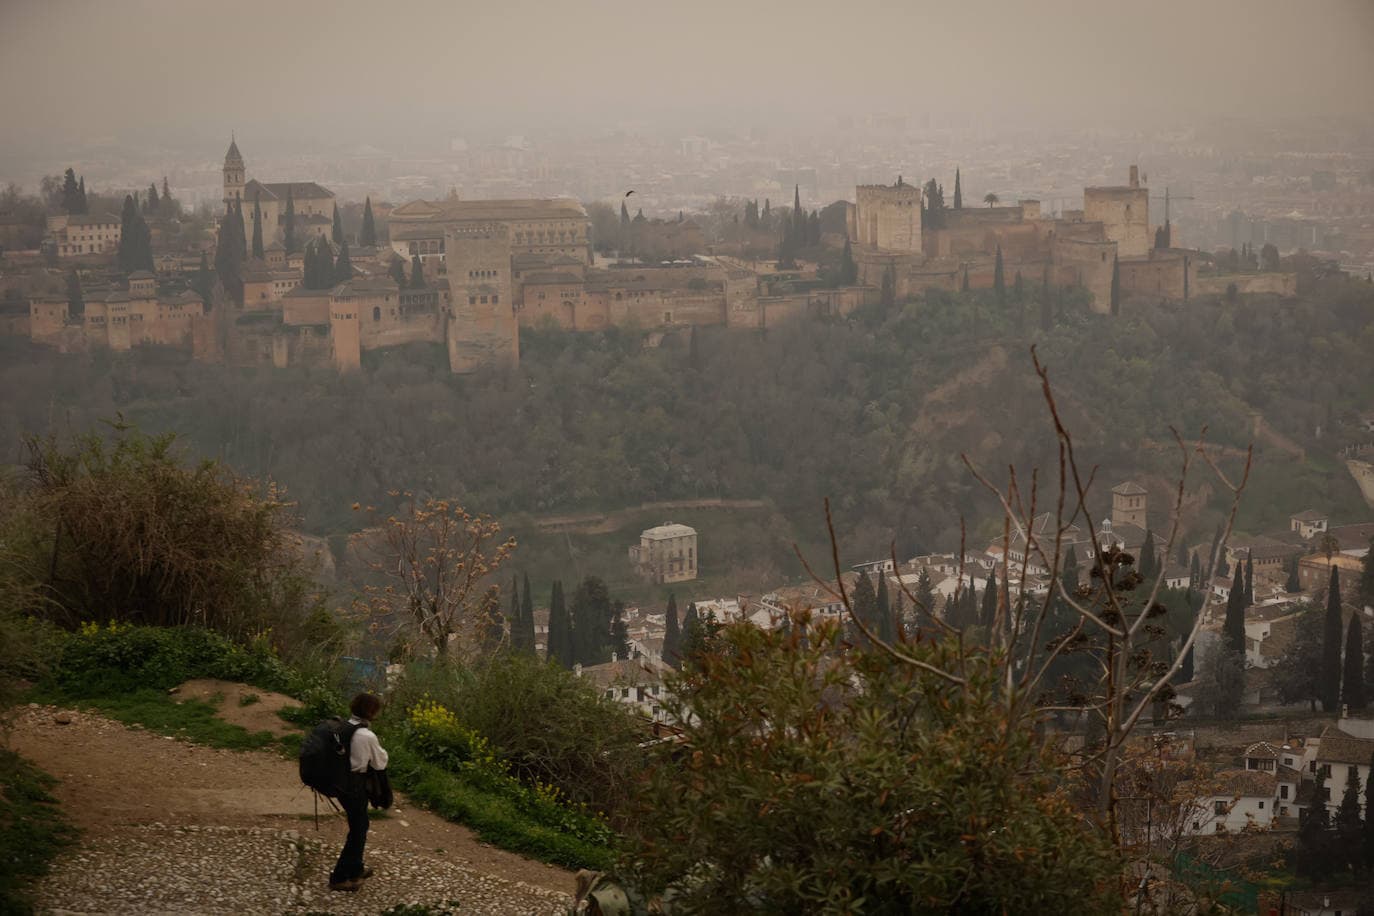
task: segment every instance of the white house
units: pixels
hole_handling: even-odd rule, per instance
[[[1195,819],[1191,831],[1196,834],[1221,833],[1234,833],[1246,830],[1269,830],[1276,812],[1275,801],[1278,785],[1276,774],[1270,771],[1233,768],[1217,772],[1218,787],[1216,792],[1203,798],[1201,808],[1205,813]]]

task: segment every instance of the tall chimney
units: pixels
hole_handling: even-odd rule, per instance
[[[1139,188],[1139,175],[1138,166],[1133,164],[1129,169],[1129,184],[1131,188]]]

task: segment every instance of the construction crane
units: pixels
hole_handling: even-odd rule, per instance
[[[1165,207],[1164,214],[1166,223],[1170,222],[1170,206],[1171,200],[1187,200],[1191,201],[1197,199],[1192,196],[1171,196],[1170,189],[1166,186],[1163,198]],[[1150,198],[1154,200],[1162,199],[1157,196]]]

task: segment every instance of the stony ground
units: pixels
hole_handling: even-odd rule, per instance
[[[192,745],[81,712],[32,705],[20,713],[10,738],[12,748],[61,780],[56,793],[69,817],[83,830],[81,845],[62,858],[37,890],[41,912],[56,914],[376,914],[400,904],[448,904],[459,913],[559,914],[571,903],[572,874],[488,846],[467,830],[414,807],[398,793],[397,806],[370,825],[367,860],[376,873],[356,895],[328,891],[327,877],[347,830],[343,819],[323,810],[316,832],[312,795],[300,788],[294,761],[270,752],[237,752]]]

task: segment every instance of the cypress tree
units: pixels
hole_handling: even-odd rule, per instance
[[[680,666],[681,639],[675,595],[670,592],[665,613],[665,633],[662,651],[662,661],[676,668]]]
[[[419,255],[417,254],[412,256],[410,283],[409,284],[411,289],[424,289],[426,285],[423,269]]]
[[[612,605],[610,628],[609,626],[610,649],[613,659],[624,660],[630,657],[630,650],[627,624],[624,617],[625,607],[623,602],[618,600]]]
[[[1119,315],[1120,299],[1120,287],[1119,258],[1115,255],[1114,257],[1110,291],[1110,313],[1113,315]]]
[[[914,596],[919,604],[914,612],[918,627],[929,626],[936,613],[936,598],[927,567],[922,567],[918,577]]]
[[[232,202],[221,222],[219,237],[216,247],[215,274],[226,293],[236,305],[242,305],[242,292],[241,269],[243,248],[242,243],[243,228],[240,210]]]
[[[956,177],[953,194],[953,208],[956,210],[962,210],[962,199],[961,178],[960,169],[956,167]]]
[[[340,252],[337,261],[334,266],[334,283],[343,283],[352,280],[353,276],[353,270],[347,242],[343,241],[340,247]]]
[[[693,655],[703,647],[702,621],[699,616],[695,603],[691,601],[684,616],[682,627],[680,656],[678,666],[681,667],[690,661]]]
[[[1251,551],[1247,550],[1247,556],[1245,566],[1244,580],[1245,598],[1247,606],[1251,606],[1255,603],[1253,583],[1253,562]]]
[[[1147,529],[1145,539],[1141,549],[1138,565],[1138,570],[1143,579],[1148,583],[1152,580],[1158,571],[1154,537],[1151,529]]]
[[[611,602],[605,583],[598,577],[588,576],[579,583],[572,600],[570,610],[575,660],[584,665],[593,665],[603,663],[609,659],[610,644]]]
[[[867,573],[860,573],[855,582],[851,597],[851,601],[853,616],[871,630],[876,632],[877,610],[877,596],[872,582]],[[866,642],[866,638],[856,625],[851,630],[851,641],[858,645]]]
[[[1193,681],[1195,676],[1194,664],[1194,648],[1190,646],[1183,660],[1178,673],[1179,683],[1189,683]]]
[[[1294,556],[1288,565],[1288,573],[1285,585],[1285,591],[1291,594],[1301,591],[1301,587],[1299,575],[1299,558]]]
[[[1343,626],[1340,593],[1340,585],[1337,570],[1334,564],[1331,568],[1323,630],[1322,661],[1318,679],[1318,694],[1325,712],[1335,712],[1338,708],[1340,689]]]
[[[164,174],[162,185],[162,204],[164,209],[168,209],[170,207],[171,199],[167,178]],[[84,177],[83,179],[83,194],[84,192]]]
[[[806,214],[801,208],[799,194],[799,184],[794,184],[794,204],[792,216],[793,234],[798,246],[805,245],[806,225]]]
[[[1361,870],[1363,856],[1362,843],[1362,820],[1360,815],[1359,796],[1360,786],[1356,767],[1347,772],[1344,792],[1335,818],[1336,850],[1346,865],[1357,871]]]
[[[253,258],[261,260],[264,256],[262,229],[262,220],[259,196],[255,193],[253,217],[252,240],[251,253]]]
[[[132,248],[136,244],[133,237],[133,228],[135,216],[135,206],[132,196],[126,195],[121,213],[121,234],[117,249],[117,264],[120,270],[125,273],[132,272]],[[74,186],[75,182],[70,168],[67,175]]]
[[[397,284],[402,289],[406,288],[407,284],[407,280],[404,260],[398,256],[392,258],[389,271],[389,275]]]
[[[192,287],[202,299],[204,304],[208,307],[211,301],[211,293],[213,286],[213,279],[210,273],[206,253],[202,251],[200,257],[200,263],[195,277],[192,282]]]
[[[853,286],[857,280],[858,274],[857,265],[853,257],[851,242],[847,236],[846,237],[841,262],[840,281],[843,286]]]
[[[377,245],[374,217],[370,202],[370,196],[366,197],[359,240],[360,246],[371,248]]]
[[[881,640],[890,644],[895,642],[896,630],[886,572],[879,571],[875,606],[876,618],[874,630]]]
[[[562,582],[554,581],[551,591],[549,624],[547,640],[546,658],[567,669],[572,669],[574,662],[573,638],[571,622],[565,604]]]
[[[84,179],[84,175],[79,178],[77,201],[78,199],[79,212],[83,214],[89,213],[89,207]]]
[[[1363,840],[1363,864],[1366,871],[1374,872],[1374,753],[1372,753],[1369,763],[1369,767],[1364,789],[1365,807],[1362,832]]]
[[[998,306],[1005,306],[1006,298],[1006,292],[1004,276],[1004,267],[1002,250],[1000,244],[996,248],[994,271],[994,287]],[[958,193],[958,186],[956,177],[956,200]]]
[[[1358,615],[1352,615],[1346,632],[1341,693],[1341,703],[1351,711],[1363,711],[1367,705],[1364,678],[1364,668],[1365,664],[1361,623]]]
[[[518,578],[513,575],[511,589],[509,610],[506,616],[509,631],[508,646],[512,652],[517,651],[519,635],[521,628],[521,605]]]
[[[342,245],[344,241],[344,235],[340,213],[336,202],[333,206],[332,220],[331,239],[335,245]]]
[[[66,278],[66,291],[70,317],[79,317],[84,315],[84,296],[79,276],[75,269],[69,269]]]
[[[880,304],[884,309],[889,308],[895,304],[895,269],[893,265],[889,264],[884,270],[881,283],[880,294]]]
[[[1358,604],[1363,607],[1374,607],[1374,537],[1371,537],[1368,551],[1362,561],[1362,565],[1358,588]]]
[[[969,270],[967,266],[965,266],[962,276],[961,287],[961,292],[969,292],[970,288],[970,281]]]
[[[1312,804],[1300,813],[1300,824],[1293,853],[1294,870],[1300,875],[1311,880],[1321,882],[1334,871],[1333,842],[1329,809],[1324,800],[1325,770],[1318,768],[1315,781],[1315,791]]]
[[[1245,609],[1243,583],[1239,564],[1237,564],[1234,580],[1228,597],[1223,627],[1223,634],[1227,650],[1244,652],[1245,648],[1244,615]]]
[[[73,168],[68,168],[65,172],[61,194],[62,208],[67,214],[75,214],[81,212],[80,189]]]
[[[1190,586],[1193,588],[1199,588],[1203,587],[1200,561],[1199,556],[1195,553],[1192,557],[1190,568]]]
[[[145,212],[157,214],[160,204],[156,183],[151,183],[149,189],[148,196],[145,202]]]
[[[523,575],[522,601],[519,622],[520,622],[517,645],[518,651],[530,655],[534,655],[536,641],[533,602],[528,573]]]
[[[997,582],[994,569],[989,574],[982,597],[981,606],[980,621],[983,626],[991,630],[996,617],[998,600],[997,593]]]
[[[288,195],[285,209],[283,225],[283,244],[288,254],[294,253],[296,249],[295,222],[295,212],[292,188],[288,187]]]

